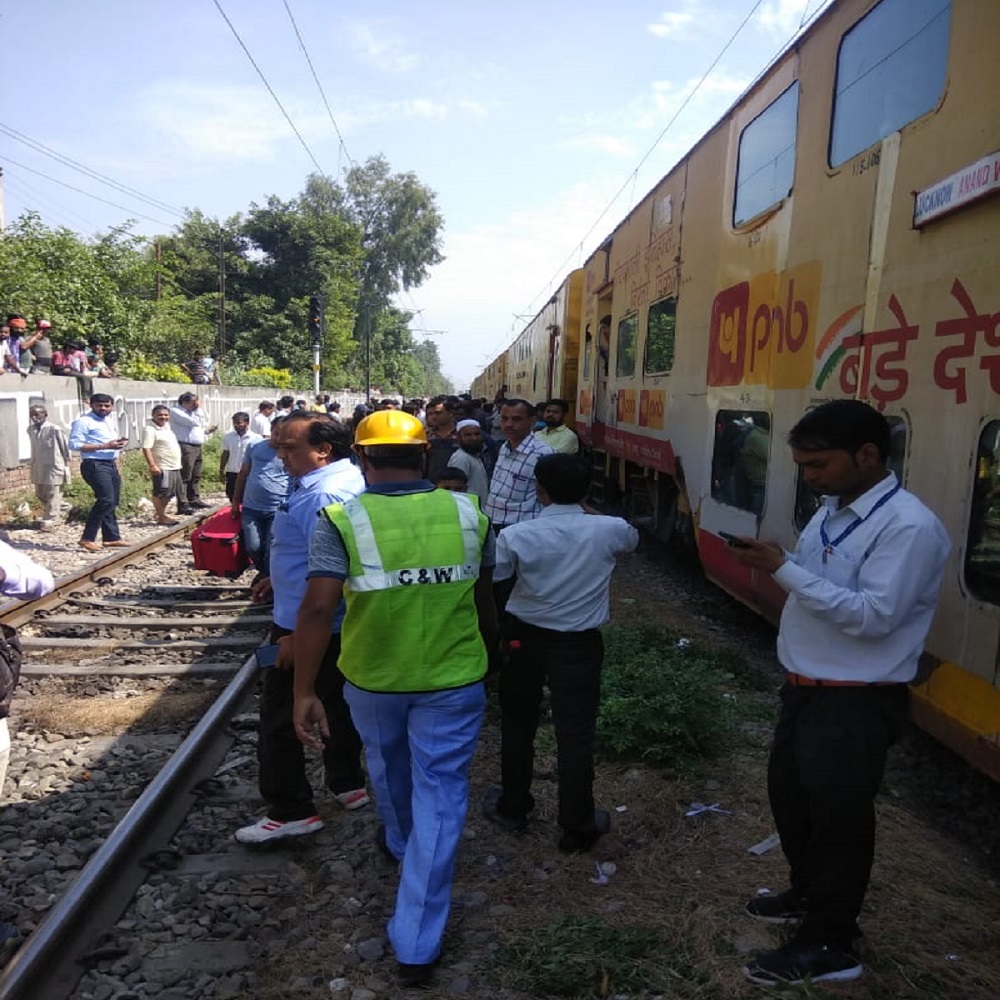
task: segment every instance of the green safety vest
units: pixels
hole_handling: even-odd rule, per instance
[[[350,561],[344,591],[347,608],[341,631],[342,648],[338,664],[346,678],[360,688],[380,692],[434,691],[462,686],[480,680],[487,671],[487,655],[479,630],[474,594],[488,522],[471,495],[438,490],[400,495],[365,493],[345,503],[329,505],[323,512],[341,535]]]

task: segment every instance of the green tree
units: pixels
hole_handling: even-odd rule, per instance
[[[64,339],[97,337],[109,348],[130,349],[141,339],[153,310],[155,267],[143,250],[144,239],[131,233],[128,227],[119,227],[93,241],[86,241],[67,228],[49,229],[36,213],[26,213],[0,233],[0,301],[31,318],[47,318],[53,323],[57,342]]]
[[[362,263],[358,276],[360,284],[354,332],[359,351],[363,348],[368,322],[388,307],[394,294],[420,285],[427,278],[430,268],[444,260],[440,247],[443,219],[437,207],[435,194],[412,173],[392,173],[387,160],[380,154],[346,172],[343,189],[330,179],[314,174],[309,177],[301,202],[315,211],[338,212],[357,226],[361,234]],[[375,318],[371,325],[373,332],[379,325]]]

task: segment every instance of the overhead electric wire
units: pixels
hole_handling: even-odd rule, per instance
[[[291,22],[300,46],[314,80],[319,91],[340,144],[341,149],[352,167],[357,165],[347,149],[345,141],[337,123],[300,32],[287,0],[282,0],[286,11]]]
[[[568,263],[576,256],[582,254],[585,242],[631,182],[634,186],[638,172],[655,150],[677,118],[705,82],[723,56],[762,4],[764,0],[756,0],[751,9],[709,67],[648,150],[587,231],[576,244],[553,275],[536,295],[530,300],[529,307],[540,297],[544,296],[555,281],[563,274]],[[802,30],[812,0],[807,0],[798,27],[782,45],[753,81],[755,83],[761,78]],[[496,355],[497,351],[507,340],[506,335],[487,356],[492,360]],[[826,0],[822,1],[810,18],[815,19],[827,5]],[[514,332],[513,322],[510,331]]]
[[[668,121],[655,140],[598,216],[564,260],[555,273],[529,303],[529,308],[540,297],[546,294],[552,283],[562,275],[568,263],[601,222],[629,185],[637,176],[639,171],[648,160],[679,116],[698,92],[746,25],[765,0],[755,0],[752,8],[716,56],[708,68]]]
[[[4,186],[22,201],[25,211],[35,211],[34,205],[49,205],[46,214],[60,216],[74,216],[88,228],[96,231],[100,228],[90,220],[39,191],[18,175],[4,174]]]
[[[149,216],[81,189],[16,161],[5,154],[0,153],[0,160],[15,166],[95,200],[116,208],[131,215],[151,221],[169,228],[175,224]]]
[[[0,122],[0,132],[17,141],[51,158],[100,182],[151,206],[181,217],[185,217],[185,212],[117,181],[51,148],[4,123]]]
[[[226,14],[218,0],[212,0],[216,7],[263,83],[275,102],[310,159],[321,176],[328,177],[327,172],[322,168],[306,142],[255,60],[236,29]]]

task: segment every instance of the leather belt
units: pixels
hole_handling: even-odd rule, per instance
[[[860,687],[883,686],[899,686],[898,682],[876,681],[864,681],[821,679],[813,678],[786,671],[785,678],[788,683],[794,686],[819,687]]]

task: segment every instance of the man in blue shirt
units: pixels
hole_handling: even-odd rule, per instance
[[[289,476],[278,453],[279,431],[283,418],[276,418],[270,428],[268,438],[251,445],[246,454],[234,487],[231,510],[234,520],[241,517],[244,546],[251,561],[262,577],[269,576],[270,531],[275,514],[288,495],[290,484]]]
[[[258,747],[259,787],[267,809],[264,818],[235,832],[240,843],[255,844],[313,833],[323,828],[306,774],[304,751],[292,724],[294,652],[291,635],[306,589],[310,544],[323,507],[346,501],[363,492],[365,485],[361,472],[350,461],[351,432],[323,414],[301,410],[287,417],[279,426],[278,453],[292,479],[291,493],[274,516],[271,539],[270,575],[254,584],[253,595],[258,602],[273,594],[274,605],[271,641],[282,646],[275,667],[263,671]],[[334,620],[317,681],[317,692],[324,706],[332,735],[323,750],[326,783],[339,804],[349,811],[369,803],[361,761],[361,742],[344,699],[344,677],[337,667],[343,607]]]
[[[91,411],[73,422],[68,442],[70,450],[81,453],[81,476],[95,494],[95,502],[89,513],[79,546],[89,552],[100,552],[101,546],[96,542],[100,531],[104,547],[125,547],[128,543],[121,539],[116,513],[120,498],[121,481],[117,465],[118,456],[128,440],[120,435],[116,418],[112,415],[113,399],[109,394],[95,393],[90,398]]]

